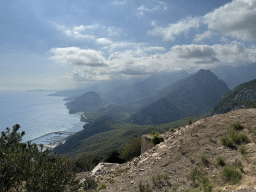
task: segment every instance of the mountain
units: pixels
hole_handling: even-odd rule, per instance
[[[235,109],[248,108],[251,106],[253,101],[256,102],[256,79],[253,80],[245,83],[244,83],[225,93],[214,107],[211,112],[211,115],[218,114],[226,113],[230,111]]]
[[[154,103],[142,109],[137,113],[131,117],[132,123],[136,124],[145,125],[155,125],[162,124],[174,121],[180,119],[180,113],[178,107],[174,105],[171,101],[166,98],[161,98]]]
[[[132,84],[126,85],[124,85],[113,90],[104,95],[102,95],[102,99],[103,98],[111,102],[111,103],[122,104],[125,102],[131,102],[135,100],[140,99],[149,95],[156,92],[156,91],[161,89],[179,80],[189,76],[189,75],[186,71],[182,70],[183,71],[178,71],[170,73],[161,73],[153,75],[149,77],[143,81]]]
[[[69,110],[69,113],[74,113],[84,111],[89,111],[93,110],[98,109],[104,106],[104,104],[102,100],[97,94],[96,92],[87,92],[74,100],[65,104]]]
[[[218,79],[216,75],[209,70],[205,70],[201,69],[198,72],[191,76],[178,81],[160,91],[152,96],[150,100],[157,100],[148,107],[152,108],[154,106],[160,105],[162,110],[150,111],[149,113],[149,108],[145,107],[135,114],[129,119],[133,123],[137,123],[141,125],[149,124],[154,122],[147,121],[152,117],[149,116],[153,116],[159,120],[161,119],[163,112],[175,110],[175,112],[172,118],[168,118],[168,120],[158,121],[159,123],[163,123],[170,122],[177,119],[175,118],[182,118],[199,115],[207,112],[212,109],[224,93],[229,90],[227,84],[223,81]],[[169,112],[167,116],[172,115]],[[166,106],[165,103],[169,103]],[[166,99],[161,99],[163,97]]]
[[[230,89],[232,89],[241,84],[252,80],[255,79],[256,69],[256,63],[251,63],[253,64],[249,64],[240,66],[220,66],[210,70],[216,74],[219,78],[225,81]]]

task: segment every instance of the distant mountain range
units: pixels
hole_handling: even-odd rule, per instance
[[[153,97],[160,98],[157,101],[142,109],[130,118],[130,122],[142,125],[154,124],[153,125],[166,123],[174,121],[186,117],[200,115],[208,112],[212,108],[213,108],[218,101],[225,92],[229,90],[227,84],[223,81],[218,79],[218,77],[209,70],[201,70],[191,76],[178,81],[156,93]]]

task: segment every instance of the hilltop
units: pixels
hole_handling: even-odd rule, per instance
[[[256,149],[256,109],[239,109],[223,114],[216,115],[198,120],[192,124],[164,133],[164,141],[151,149],[130,161],[124,164],[109,164],[102,168],[94,175],[87,172],[77,174],[77,177],[85,179],[87,176],[107,185],[106,189],[102,191],[175,191],[184,191],[201,187],[206,187],[213,186],[213,191],[230,191],[234,190],[238,192],[247,191],[255,191]],[[233,174],[239,183],[232,185],[231,176],[224,176],[224,164],[231,167],[235,170],[237,175]],[[228,146],[224,145],[221,139],[229,130],[229,137],[236,137],[234,144]],[[244,139],[238,140],[241,136],[242,134]],[[231,134],[232,127],[235,128]],[[187,177],[190,173],[190,179]],[[215,160],[219,157],[219,161]]]

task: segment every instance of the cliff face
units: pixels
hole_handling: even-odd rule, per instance
[[[136,123],[142,125],[157,124],[161,124],[169,122],[182,118],[199,115],[209,112],[209,110],[213,108],[224,93],[229,90],[228,86],[221,80],[209,70],[200,70],[195,74],[187,78],[178,81],[170,86],[163,89],[155,95],[155,98],[161,98],[154,103],[142,109],[137,113],[133,115],[130,119],[132,123]]]
[[[96,109],[98,109],[104,106],[102,99],[96,94],[98,93],[92,92],[87,92],[76,99],[70,102],[66,103],[67,108],[70,109],[69,113],[73,113],[93,110]]]

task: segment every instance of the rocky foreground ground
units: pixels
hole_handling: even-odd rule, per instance
[[[131,161],[124,164],[101,164],[91,172],[78,173],[75,177],[80,178],[84,181],[88,177],[100,182],[98,184],[106,184],[107,188],[100,191],[116,192],[123,191],[129,192],[146,191],[198,191],[203,190],[204,184],[213,187],[211,191],[226,191],[243,192],[256,191],[256,109],[239,109],[223,114],[215,115],[211,117],[205,118],[184,127],[180,127],[173,132],[169,131],[164,134],[164,141]],[[244,133],[249,137],[246,143],[236,144],[232,147],[228,147],[222,144],[221,137],[231,128],[230,123],[239,121],[243,128],[235,131],[239,134]],[[238,170],[241,175],[237,184],[233,184],[231,179],[223,175],[223,165],[218,165],[216,158],[219,156],[223,157],[226,165],[233,167]],[[188,176],[193,171],[197,170],[204,174],[208,180],[200,181],[196,178],[193,182]],[[244,154],[241,153],[241,146],[245,146],[245,150]]]

